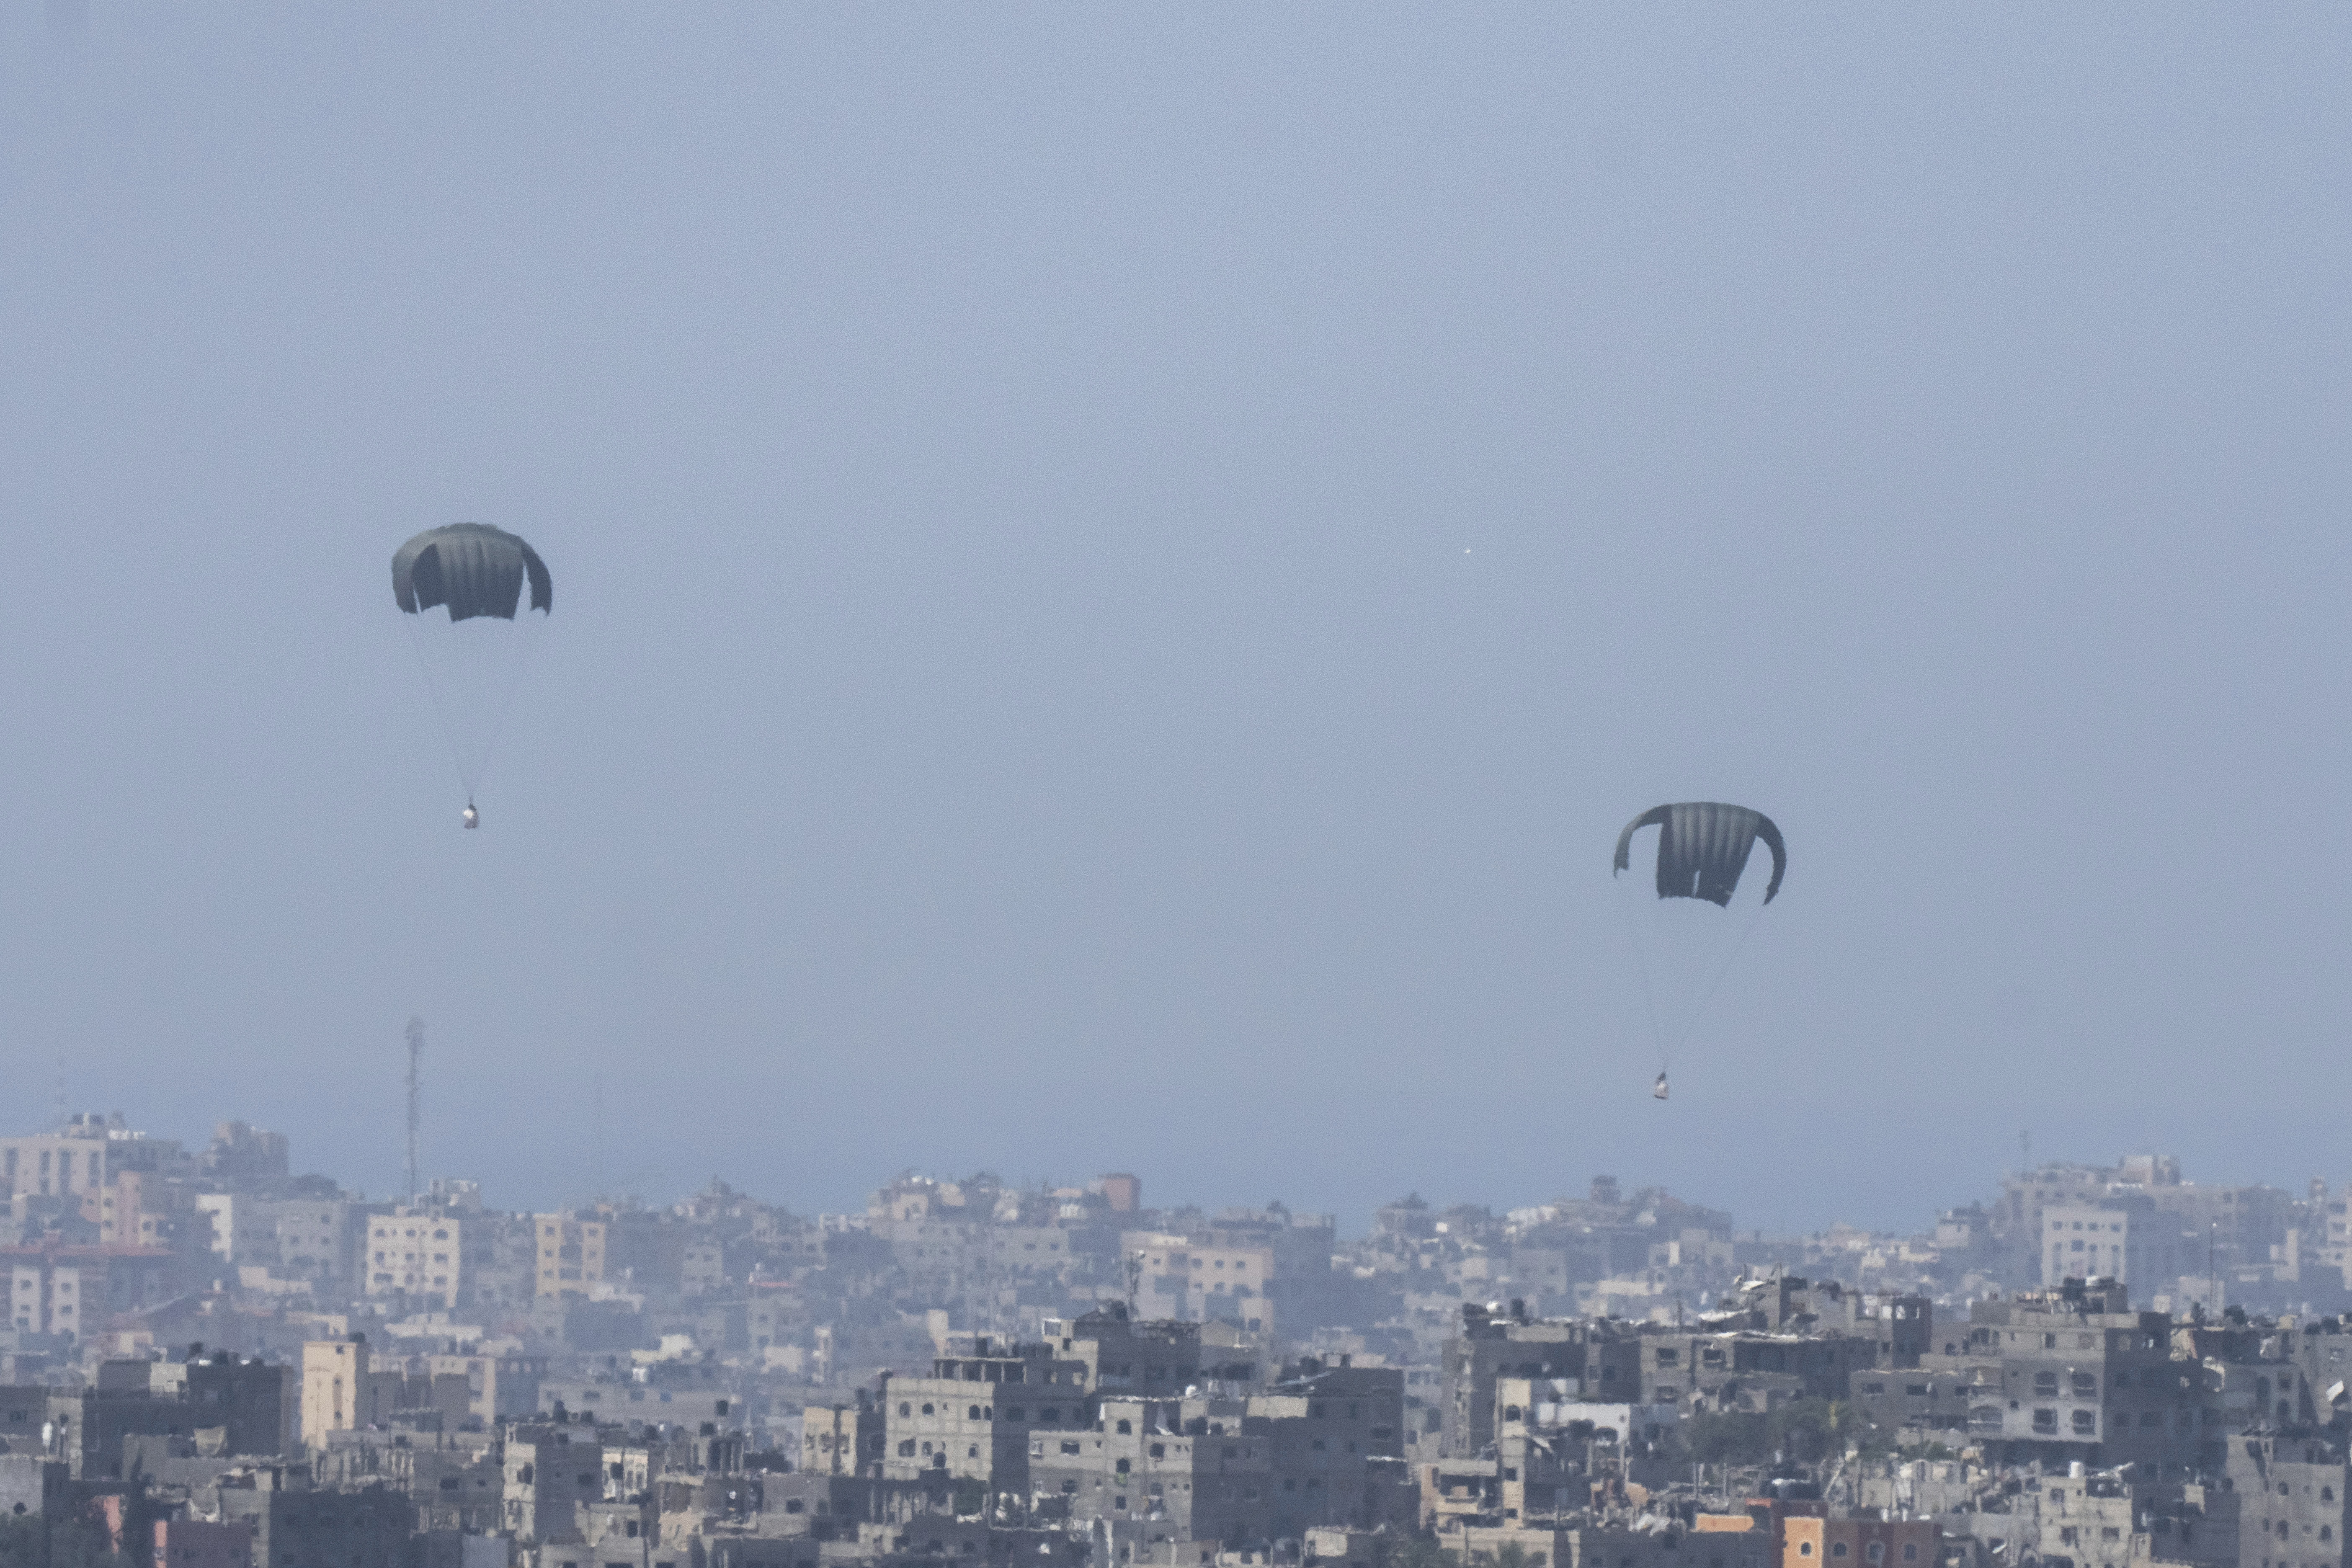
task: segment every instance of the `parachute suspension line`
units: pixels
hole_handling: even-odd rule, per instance
[[[1619,907],[1636,957],[1637,972],[1641,980],[1645,1007],[1652,1029],[1654,1044],[1659,1052],[1662,1071],[1671,1068],[1671,1053],[1659,1016],[1642,921],[1634,901],[1640,896],[1620,879],[1617,883],[1620,891]]]
[[[403,618],[423,679],[435,708],[455,770],[467,795],[469,807],[473,805],[475,781],[467,777],[462,756],[462,746],[447,714],[439,686],[425,656],[416,627],[417,616],[404,614]]]
[[[1769,849],[1772,871],[1761,899],[1747,906],[1742,918],[1705,917],[1699,924],[1713,934],[1691,942],[1669,941],[1662,956],[1664,970],[1683,970],[1687,958],[1694,967],[1675,976],[1664,1005],[1639,917],[1626,905],[1643,989],[1663,1067],[1652,1092],[1662,1101],[1668,1096],[1667,1072],[1679,1047],[1696,1035],[1765,905],[1779,892],[1787,865],[1786,844],[1776,824],[1752,808],[1717,802],[1689,802],[1655,806],[1637,816],[1620,831],[1612,862],[1612,877],[1623,887],[1635,834],[1646,828],[1657,828],[1654,885],[1662,913],[1669,902],[1694,914],[1706,903],[1728,912],[1756,846]],[[1688,935],[1699,939],[1702,931],[1694,926]]]
[[[465,748],[447,710],[439,682],[425,655],[417,623],[422,616],[404,616],[410,640],[458,776],[471,807],[502,729],[543,630],[543,616],[526,610],[520,614],[528,617],[520,628],[523,643],[519,658],[515,658],[476,767],[469,774],[464,757]]]
[[[1758,923],[1763,906],[1759,901],[1751,908],[1746,920],[1740,923],[1735,938],[1727,947],[1702,992],[1698,1002],[1690,1011],[1679,1037],[1675,1042],[1676,1047],[1686,1042],[1706,1013],[1714,996],[1727,978],[1733,963]]]
[[[536,618],[526,620],[523,628],[523,645],[520,658],[516,660],[483,750],[481,769],[485,773],[515,696],[519,690],[543,628],[544,615],[541,614]],[[533,616],[534,612],[524,610],[519,613],[526,616]]]

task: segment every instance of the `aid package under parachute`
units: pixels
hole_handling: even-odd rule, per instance
[[[467,522],[427,530],[406,542],[392,559],[394,596],[412,637],[437,718],[469,802],[481,783],[541,627],[551,612],[551,575],[537,552],[520,537],[488,525]]]
[[[1718,1010],[1712,1006],[1760,911],[1780,893],[1788,862],[1784,837],[1770,818],[1747,806],[1710,802],[1662,805],[1638,815],[1621,831],[1612,862],[1636,958],[1637,973],[1658,1067],[1672,1069],[1686,1046],[1704,1058],[1722,1026]],[[1645,896],[1638,882],[1621,875],[1631,868],[1636,835],[1655,827],[1654,898]],[[1741,886],[1751,855],[1759,843],[1769,852],[1771,870],[1758,897],[1754,879]],[[1661,1070],[1653,1093],[1664,1100],[1666,1079]]]

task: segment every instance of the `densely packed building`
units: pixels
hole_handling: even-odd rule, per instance
[[[856,1214],[803,1215],[718,1184],[674,1206],[604,1201],[545,1214],[497,1211],[474,1183],[448,1178],[387,1203],[293,1171],[287,1138],[230,1121],[199,1152],[90,1115],[0,1144],[9,1310],[0,1348],[0,1568],[117,1553],[169,1568],[786,1568],[944,1557],[1063,1563],[1493,1563],[1504,1568],[2340,1568],[2352,1493],[2352,1235],[2340,1193],[2196,1185],[2163,1156],[2026,1170],[1917,1235],[1742,1233],[1728,1214],[1599,1177],[1582,1194],[1504,1212],[1401,1198],[1350,1238],[1325,1214],[1149,1206],[1130,1173],[1071,1187],[899,1176]]]

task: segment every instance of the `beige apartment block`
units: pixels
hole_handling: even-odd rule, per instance
[[[381,1414],[379,1379],[372,1373],[369,1348],[362,1340],[345,1338],[303,1343],[298,1415],[299,1437],[305,1444],[319,1446],[330,1433],[373,1424]]]
[[[560,1213],[536,1215],[538,1240],[538,1295],[586,1294],[605,1278],[607,1226],[602,1220],[582,1220]]]

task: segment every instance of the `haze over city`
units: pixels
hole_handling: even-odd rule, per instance
[[[455,4],[434,8],[28,0],[0,18],[0,1568],[2352,1568],[2352,1076],[2347,286],[2352,271],[2352,14],[2341,5],[1983,7]]]

